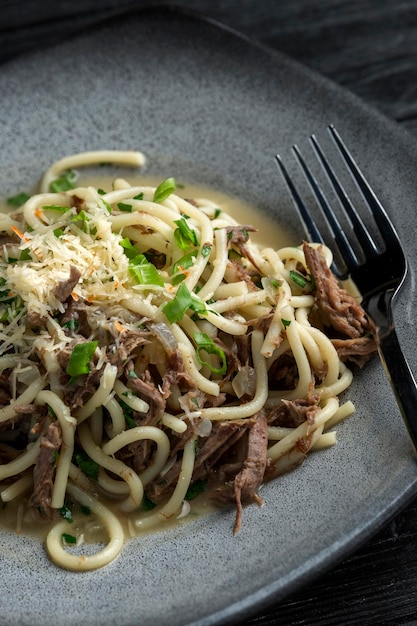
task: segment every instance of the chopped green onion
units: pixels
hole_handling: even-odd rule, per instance
[[[186,219],[182,218],[179,220],[175,220],[174,222],[178,227],[174,232],[174,238],[177,245],[180,249],[186,250],[190,248],[190,246],[197,246],[199,245],[196,231],[190,227]]]
[[[205,244],[202,246],[201,253],[204,258],[205,258],[210,255],[212,249],[212,245],[210,244]]]
[[[133,197],[134,200],[143,200],[144,198],[144,193],[142,192]]]
[[[194,341],[196,345],[196,350],[197,358],[200,364],[208,366],[213,373],[220,374],[225,374],[227,369],[227,360],[224,352],[206,333],[198,332],[194,334]],[[204,359],[202,357],[201,352],[205,352],[217,356],[221,362],[221,367],[216,367]]]
[[[291,324],[291,320],[281,319],[282,325],[283,323],[284,328],[286,328]]]
[[[30,197],[27,193],[23,192],[21,192],[7,199],[7,203],[9,206],[17,208],[23,205]]]
[[[164,281],[153,264],[149,262],[143,254],[139,254],[129,261],[129,270],[131,274],[139,284],[150,285],[164,286]]]
[[[87,233],[89,230],[90,234],[95,234],[96,230],[95,227],[89,228],[90,216],[86,211],[83,210],[71,219],[71,222],[75,223],[77,227],[78,227],[86,233]]]
[[[71,170],[65,172],[58,178],[50,183],[49,187],[49,191],[54,192],[60,192],[67,191],[74,188],[74,183],[77,176],[75,172]]]
[[[86,342],[77,344],[72,351],[69,362],[66,369],[67,374],[74,378],[80,375],[89,373],[90,371],[89,363],[98,345],[98,341],[94,341],[90,342]]]
[[[31,261],[32,259],[32,257],[29,249],[27,248],[26,248],[21,251],[20,258],[19,260],[22,261]]]
[[[73,521],[72,512],[67,506],[64,506],[59,509],[59,511],[60,515],[67,521],[70,523],[74,522]]]
[[[62,541],[67,544],[71,544],[74,545],[78,542],[77,541],[76,537],[70,534],[66,533],[62,533],[61,538],[62,536]]]
[[[304,276],[298,272],[293,270],[290,270],[290,277],[295,284],[302,288],[306,287],[307,283],[309,283],[308,279]]]
[[[121,202],[117,204],[117,208],[118,207],[120,211],[129,212],[133,211],[132,210],[132,206],[133,205]]]
[[[176,187],[174,178],[171,177],[167,179],[160,183],[160,184],[156,189],[154,195],[153,201],[156,203],[161,203],[174,192]]]
[[[214,212],[214,216],[213,219],[215,219],[219,217],[222,212],[222,210],[218,208],[216,208]]]
[[[170,323],[174,323],[180,320],[188,309],[189,308],[198,313],[207,313],[205,302],[193,294],[190,293],[185,283],[181,283],[173,300],[169,302],[163,307],[163,311]]]
[[[185,270],[193,266],[196,258],[196,252],[194,251],[188,253],[182,257],[174,264],[173,269],[172,282],[174,286],[186,278]]]
[[[127,237],[123,239],[118,243],[123,247],[123,248],[126,255],[129,259],[133,259],[134,257],[138,255],[138,250],[135,245],[131,243],[130,239]]]

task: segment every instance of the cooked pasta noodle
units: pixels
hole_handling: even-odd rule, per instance
[[[351,400],[340,404],[339,397],[351,384],[352,372],[346,361],[361,363],[374,351],[372,328],[358,303],[337,284],[330,272],[331,250],[315,244],[275,249],[254,243],[252,225],[243,225],[210,199],[184,199],[177,194],[173,178],[156,186],[131,184],[120,177],[110,190],[77,184],[76,168],[106,162],[135,167],[145,165],[144,155],[134,152],[102,151],[78,154],[57,161],[43,176],[40,191],[0,218],[0,497],[4,503],[18,502],[23,524],[22,504],[47,526],[46,549],[53,563],[73,571],[88,571],[107,564],[121,553],[126,527],[132,535],[157,528],[188,513],[190,500],[199,495],[216,503],[236,503],[235,533],[240,529],[243,503],[263,503],[257,492],[259,485],[302,462],[309,451],[334,446],[337,437],[330,429],[354,411]],[[83,540],[107,545],[84,550]],[[100,537],[91,530],[100,525]],[[351,314],[346,326],[346,306]]]

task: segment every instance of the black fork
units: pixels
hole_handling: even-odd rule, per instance
[[[357,185],[370,210],[383,242],[382,249],[375,241],[344,189],[314,135],[310,139],[318,159],[327,176],[344,212],[348,217],[352,231],[347,235],[320,186],[297,146],[293,146],[293,152],[330,227],[333,241],[326,241],[283,164],[281,157],[277,155],[277,162],[288,186],[298,211],[309,241],[324,243],[344,261],[344,267],[334,263],[332,270],[342,281],[350,276],[361,293],[363,308],[376,324],[378,351],[415,449],[417,452],[417,386],[397,338],[392,313],[392,303],[402,284],[407,272],[407,262],[396,231],[387,214],[358,167],[334,126],[329,126],[329,131],[345,164]]]

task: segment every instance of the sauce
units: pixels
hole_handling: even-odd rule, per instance
[[[239,223],[245,225],[251,225],[257,228],[257,232],[251,234],[251,238],[255,243],[277,249],[289,243],[290,238],[277,224],[271,217],[260,212],[240,199],[231,197],[226,194],[210,188],[193,184],[180,184],[175,193],[181,197],[195,199],[206,198],[230,215]],[[22,496],[18,499],[3,504],[0,520],[0,524],[2,528],[13,533],[28,535],[44,540],[54,522],[46,523],[34,521],[34,515],[32,510],[28,505],[27,496]],[[96,518],[82,513],[74,511],[74,522],[68,528],[68,533],[78,534],[83,533],[85,542],[94,544],[107,541],[106,535],[101,528]],[[143,532],[150,532],[164,530],[175,525],[190,522],[198,516],[206,514],[215,508],[202,495],[190,502],[190,511],[187,516],[180,519],[174,517],[163,524]],[[76,182],[76,186],[85,186],[89,185],[109,191],[112,187],[113,177],[96,175],[90,177],[82,171]],[[131,535],[129,524],[129,518],[133,519],[137,516],[138,512],[122,516],[116,508],[114,499],[100,497],[101,501],[118,517],[123,526],[127,540]],[[130,176],[126,178],[132,186],[158,186],[162,179],[154,177]],[[7,200],[0,200],[0,211],[14,211],[7,204]],[[38,190],[31,190],[32,195]]]

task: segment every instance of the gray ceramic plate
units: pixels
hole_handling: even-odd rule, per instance
[[[158,10],[115,20],[59,46],[17,59],[0,68],[1,117],[0,188],[2,197],[33,184],[52,160],[79,150],[128,147],[143,150],[148,156],[148,170],[215,186],[257,204],[260,214],[271,211],[299,242],[303,234],[272,157],[278,151],[285,155],[294,141],[306,146],[309,133],[316,132],[326,140],[326,124],[335,124],[354,153],[396,223],[409,257],[411,272],[395,311],[400,337],[414,372],[417,368],[415,341],[409,330],[417,306],[414,279],[417,257],[414,237],[416,218],[415,142],[400,129],[344,91],[281,56],[265,50],[217,26],[182,14]],[[76,575],[56,568],[48,562],[42,545],[31,539],[0,534],[1,624],[109,624],[207,625],[238,618],[306,583],[372,534],[416,492],[416,465],[405,430],[379,363],[375,361],[356,378],[350,394],[358,409],[354,417],[339,427],[339,445],[324,453],[310,456],[302,468],[263,488],[264,506],[245,509],[243,528],[237,537],[232,537],[233,511],[218,513],[179,528],[132,541],[117,561],[101,571]]]

